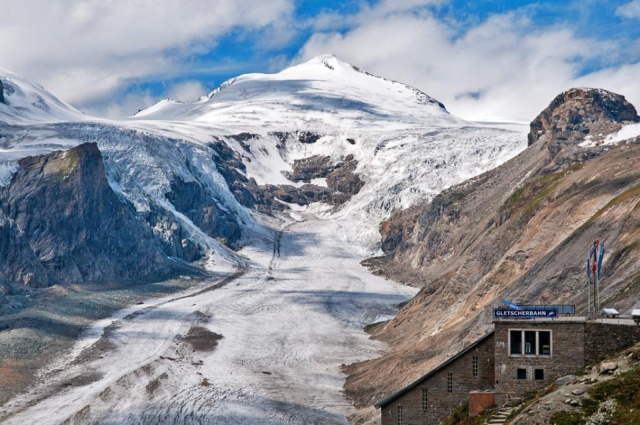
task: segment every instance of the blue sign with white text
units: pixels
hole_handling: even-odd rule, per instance
[[[553,308],[532,308],[528,308],[519,310],[515,309],[505,308],[494,308],[493,313],[494,318],[498,319],[503,318],[556,318],[558,315],[557,309]]]

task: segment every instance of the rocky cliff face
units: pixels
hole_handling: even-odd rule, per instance
[[[228,186],[238,202],[243,205],[265,213],[286,210],[286,203],[295,204],[304,206],[314,202],[323,202],[336,206],[344,204],[363,187],[364,183],[356,173],[357,162],[351,154],[336,162],[327,156],[313,155],[306,158],[294,160],[291,165],[293,171],[284,173],[285,177],[293,183],[305,183],[299,186],[288,184],[275,185],[271,184],[258,185],[255,180],[246,176],[246,167],[239,154],[218,140],[208,146],[215,152],[217,158],[216,165],[218,171],[224,178]],[[302,143],[313,143],[321,137],[315,133],[303,132],[294,135],[282,132],[276,134],[281,143],[285,143],[289,139],[294,137]],[[247,133],[242,133],[231,137],[239,142],[247,152],[251,152],[251,146],[246,143],[261,136]],[[325,179],[325,186],[310,183],[315,179]]]
[[[486,331],[490,321],[489,307],[506,299],[521,303],[573,303],[580,312],[586,305],[584,266],[589,245],[596,239],[604,240],[609,250],[605,262],[603,303],[624,310],[634,306],[640,291],[640,143],[637,139],[617,146],[579,147],[586,136],[596,131],[601,137],[619,129],[622,121],[638,122],[635,109],[620,96],[599,90],[576,89],[563,93],[532,123],[529,148],[500,167],[441,193],[430,204],[396,212],[380,227],[386,257],[369,260],[367,264],[390,277],[422,288],[419,293],[392,321],[374,326],[372,334],[392,344],[393,351],[380,359],[350,366],[347,392],[360,403],[366,404],[407,384]]]
[[[4,92],[4,87],[2,81],[0,81],[0,103],[5,103]]]
[[[165,195],[169,201],[173,204],[177,211],[181,212],[191,219],[200,229],[210,236],[219,239],[223,244],[234,247],[241,236],[241,229],[233,214],[226,210],[220,207],[220,203],[213,198],[198,181],[186,182],[181,178],[176,176],[173,182],[171,182],[171,192]]]
[[[584,155],[577,145],[588,139],[598,143],[608,135],[619,130],[623,124],[640,121],[634,106],[625,100],[624,96],[601,89],[581,88],[575,88],[566,91],[557,96],[546,109],[541,112],[531,123],[528,138],[529,147],[535,143],[541,143],[545,145],[554,161],[553,167],[557,170],[571,162],[575,162],[575,155]],[[582,160],[587,158],[578,158]]]
[[[581,88],[573,88],[562,93],[555,98],[548,107],[544,110],[532,121],[528,138],[529,146],[544,137],[548,143],[554,141],[562,144],[553,146],[554,150],[558,151],[560,147],[574,145],[583,140],[586,136],[597,137],[602,137],[620,129],[622,124],[626,122],[638,122],[640,119],[637,114],[635,107],[626,100],[624,96],[601,89]]]
[[[193,242],[169,243],[157,237],[146,222],[138,216],[132,206],[120,199],[108,184],[102,156],[96,144],[88,143],[64,152],[54,152],[48,155],[25,158],[19,161],[19,168],[7,186],[0,189],[0,279],[10,283],[39,287],[62,283],[125,282],[141,279],[157,279],[166,277],[177,270],[177,263],[166,256],[170,253],[191,261],[198,257],[199,251],[188,246]],[[181,249],[172,251],[172,245],[179,245]]]

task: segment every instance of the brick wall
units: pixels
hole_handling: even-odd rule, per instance
[[[608,355],[632,346],[640,341],[640,326],[630,325],[605,324],[594,322],[587,322],[585,328],[585,362],[589,365],[604,359]]]
[[[481,413],[485,408],[493,406],[495,403],[495,392],[490,392],[470,391],[468,400],[469,406],[469,417],[474,417]]]
[[[398,425],[398,406],[402,407],[402,425],[430,425],[438,423],[447,417],[459,407],[468,401],[468,395],[470,391],[492,389],[494,377],[494,339],[492,335],[466,353],[431,376],[427,380],[382,408],[382,425]],[[473,376],[473,356],[478,357],[478,376]],[[427,410],[423,409],[423,389],[427,389]],[[449,373],[452,373],[452,394],[447,391]]]
[[[520,397],[531,391],[536,391],[552,383],[559,377],[574,373],[584,365],[585,353],[585,322],[563,322],[559,321],[539,322],[524,320],[507,320],[495,322],[495,382],[496,404],[500,405],[507,402],[514,397]],[[534,330],[551,330],[552,350],[551,356],[513,356],[509,355],[508,338],[508,332],[513,329]],[[519,380],[516,373],[519,368],[526,370],[526,380]],[[535,369],[542,369],[544,374],[544,380],[535,380]]]

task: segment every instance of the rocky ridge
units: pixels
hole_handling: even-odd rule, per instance
[[[605,241],[609,254],[605,257],[603,303],[625,311],[635,305],[640,289],[639,249],[640,241],[640,142],[634,139],[616,146],[579,146],[594,131],[616,131],[624,122],[617,121],[623,117],[629,122],[639,121],[635,109],[620,96],[600,90],[576,89],[556,99],[532,124],[528,149],[495,169],[442,192],[431,203],[396,212],[380,226],[385,257],[370,259],[366,263],[378,273],[421,288],[419,294],[405,306],[393,320],[372,327],[371,333],[394,347],[390,353],[377,360],[349,366],[346,370],[350,375],[346,387],[348,395],[364,406],[413,381],[488,329],[491,320],[489,307],[506,299],[523,304],[544,303],[575,303],[579,312],[585,308],[586,298],[583,294],[584,263],[589,246],[596,238]],[[589,124],[579,128],[561,119],[579,116]],[[553,124],[548,125],[548,117],[553,117]]]

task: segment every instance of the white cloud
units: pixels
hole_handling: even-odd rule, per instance
[[[136,91],[132,93],[114,98],[112,102],[105,103],[101,102],[92,107],[93,110],[97,112],[102,116],[111,117],[125,117],[134,115],[135,113],[148,107],[154,104],[159,100],[157,96],[152,95],[146,91]]]
[[[616,15],[621,16],[627,18],[633,18],[640,19],[640,0],[635,0],[620,6],[616,8]]]
[[[640,63],[619,66],[615,68],[608,68],[587,75],[576,80],[574,85],[579,86],[597,87],[606,89],[623,95],[640,111],[640,80],[637,75],[640,75]]]
[[[219,38],[235,28],[249,30],[266,29],[293,13],[293,0],[273,0],[266,2],[259,0],[138,0],[134,2],[127,0],[78,0],[61,2],[45,0],[21,0],[3,3],[0,25],[0,66],[38,82],[65,100],[81,106],[100,104],[101,100],[105,102],[126,84],[152,77],[170,77],[184,71],[186,64],[192,55],[209,51]]]
[[[528,19],[527,9],[492,16],[474,26],[461,28],[454,22],[439,19],[427,8],[390,8],[390,1],[371,8],[366,8],[352,16],[342,18],[355,24],[347,31],[318,30],[301,49],[295,61],[300,61],[324,53],[331,53],[373,73],[412,85],[443,102],[450,111],[467,119],[476,120],[501,118],[530,121],[560,92],[573,86],[591,82],[616,88],[631,99],[640,97],[632,72],[603,72],[599,75],[616,75],[616,83],[607,83],[606,78],[581,78],[580,74],[588,63],[603,61],[619,48],[616,44],[577,36],[571,28],[562,26],[538,27]],[[324,16],[319,28],[327,28]]]
[[[200,81],[186,81],[182,83],[173,86],[169,88],[168,93],[168,97],[182,102],[192,102],[198,100],[202,96],[208,93],[211,90],[207,90]]]
[[[163,97],[193,99],[209,90],[193,80],[176,86],[167,83],[163,94],[132,88],[148,81],[169,81],[186,73],[193,79],[220,72],[231,74],[248,64],[214,60],[203,63],[193,62],[194,55],[210,53],[224,36],[232,32],[240,39],[256,30],[263,35],[252,47],[263,56],[276,51],[264,64],[267,72],[280,70],[288,63],[287,56],[280,51],[305,28],[314,31],[298,54],[294,62],[325,53],[332,53],[373,73],[410,84],[441,100],[451,112],[468,119],[504,118],[530,120],[561,91],[575,85],[603,86],[622,93],[640,106],[640,88],[636,80],[638,65],[624,65],[581,76],[586,64],[616,63],[611,58],[638,57],[632,53],[637,44],[623,46],[578,36],[567,26],[539,26],[529,21],[527,14],[533,7],[491,16],[482,22],[474,20],[458,23],[450,13],[439,19],[434,13],[448,0],[380,0],[373,5],[363,1],[358,13],[348,14],[326,11],[308,20],[295,20],[294,0],[135,0],[72,0],[66,1],[23,0],[3,2],[0,24],[0,65],[39,83],[66,101],[94,114],[129,115]],[[640,19],[640,0],[635,0],[617,8],[616,15]]]

